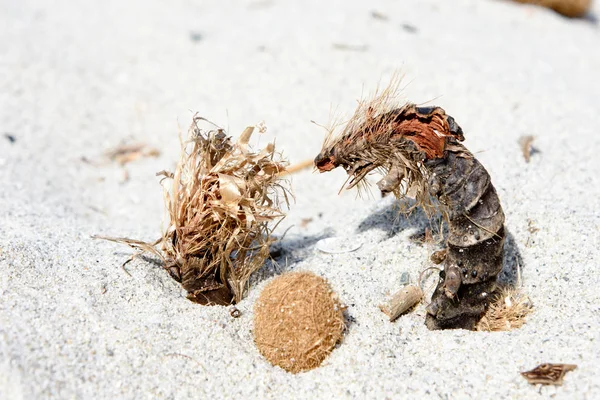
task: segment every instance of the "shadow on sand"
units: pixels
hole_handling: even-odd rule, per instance
[[[447,224],[442,224],[442,216],[438,214],[433,215],[431,218],[420,208],[415,209],[408,215],[402,212],[403,209],[407,209],[415,203],[401,204],[393,203],[380,212],[374,213],[370,215],[359,224],[357,231],[361,233],[373,229],[377,229],[387,232],[388,239],[405,230],[416,230],[416,233],[410,236],[410,240],[416,243],[425,243],[420,239],[425,237],[425,232],[428,228],[433,235],[439,234],[440,228],[444,239],[440,242],[445,244],[447,236]],[[520,278],[519,276],[523,270],[523,263],[521,254],[517,243],[514,237],[505,226],[506,238],[505,236],[503,266],[502,270],[498,276],[498,282],[502,284],[513,286],[517,284]]]

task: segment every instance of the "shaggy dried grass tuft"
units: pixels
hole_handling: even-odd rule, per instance
[[[202,129],[198,124],[210,122],[196,115],[188,132],[189,138],[182,146],[181,156],[174,173],[161,171],[165,202],[170,224],[160,239],[152,244],[129,239],[103,238],[129,245],[143,252],[152,252],[163,260],[165,269],[187,289],[189,300],[208,305],[217,304],[224,305],[239,302],[245,293],[250,275],[261,267],[268,256],[272,229],[268,224],[284,217],[282,205],[289,205],[287,184],[278,177],[284,171],[287,165],[272,143],[256,153],[249,146],[249,140],[256,127],[247,127],[235,143],[224,131],[212,124],[210,130]],[[260,133],[265,130],[264,126],[257,126]]]
[[[477,326],[477,330],[482,331],[508,331],[519,328],[524,325],[526,316],[533,310],[533,306],[528,296],[522,293],[520,289],[513,287],[503,287],[498,293],[492,301],[489,307]]]
[[[411,197],[416,199],[417,203],[406,212],[411,211],[419,205],[426,206],[430,205],[429,196],[424,189],[427,179],[426,172],[421,163],[417,161],[421,155],[416,149],[410,146],[399,145],[392,154],[389,150],[391,127],[396,116],[394,111],[404,107],[406,103],[402,95],[402,81],[404,76],[396,71],[390,79],[389,83],[383,86],[379,85],[369,97],[359,100],[352,116],[345,121],[341,121],[339,117],[332,118],[332,122],[326,127],[327,135],[323,144],[321,154],[331,154],[334,147],[342,145],[347,151],[351,157],[355,155],[359,158],[374,160],[393,160],[383,165],[379,162],[372,164],[377,165],[376,169],[384,176],[389,173],[393,165],[403,165],[398,173],[406,178],[401,186],[394,191],[397,198]],[[374,169],[367,168],[355,176],[349,172],[348,179],[340,190],[357,187],[359,196],[369,192],[367,179],[362,179]],[[356,138],[356,132],[361,132],[360,138]],[[373,138],[382,138],[374,141]]]
[[[514,0],[520,3],[527,3],[547,7],[561,14],[571,18],[583,17],[589,11],[592,0]]]
[[[345,326],[342,305],[326,280],[310,272],[292,272],[277,277],[266,286],[255,305],[254,340],[261,354],[271,363],[289,372],[296,373],[316,368],[342,339]]]
[[[427,123],[419,123],[411,118],[399,123],[398,116],[403,114],[412,115],[416,113],[414,104],[407,103],[403,95],[403,75],[395,71],[387,85],[377,87],[372,95],[359,101],[353,114],[346,122],[340,122],[339,118],[334,118],[327,128],[327,134],[320,154],[331,156],[335,153],[344,155],[344,160],[336,159],[338,163],[353,164],[347,169],[348,179],[343,185],[347,190],[356,186],[360,194],[368,192],[366,176],[373,171],[378,171],[383,177],[394,175],[403,178],[401,185],[395,187],[393,193],[398,199],[411,198],[416,200],[414,204],[404,210],[407,214],[420,206],[430,216],[440,208],[432,202],[428,188],[429,172],[423,163],[424,154],[431,156],[435,153],[439,153],[439,136],[452,136],[443,114],[437,111],[432,114],[431,121]],[[333,165],[316,166],[322,172],[332,169]],[[401,139],[406,132],[414,136],[412,141]],[[415,141],[420,143],[421,148],[416,148]],[[352,160],[362,160],[357,163]]]

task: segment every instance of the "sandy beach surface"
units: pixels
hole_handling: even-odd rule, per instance
[[[589,19],[570,20],[542,8],[494,0],[316,1],[77,1],[0,1],[0,399],[76,399],[411,398],[600,399],[600,282],[598,249],[600,245],[600,113],[600,31],[593,18],[600,10],[596,4]],[[414,243],[408,238],[429,224],[424,214],[397,215],[392,198],[380,198],[374,186],[370,196],[358,198],[355,191],[337,193],[346,178],[343,169],[321,175],[305,170],[291,177],[296,200],[277,232],[289,231],[279,245],[278,267],[269,262],[252,280],[248,297],[238,305],[242,317],[233,320],[226,307],[202,307],[187,300],[181,287],[150,257],[128,263],[129,276],[120,266],[132,252],[125,246],[89,238],[96,234],[155,240],[161,235],[164,200],[155,172],[174,168],[179,154],[178,129],[185,131],[195,111],[238,135],[247,125],[265,121],[269,131],[259,139],[262,145],[273,139],[292,163],[314,158],[320,150],[325,130],[310,121],[327,125],[332,109],[349,115],[359,100],[399,68],[406,76],[404,94],[410,102],[440,105],[464,128],[467,146],[488,169],[506,214],[508,269],[520,265],[523,289],[536,307],[522,328],[510,332],[430,331],[424,326],[425,304],[391,324],[377,306],[400,287],[401,274],[408,272],[412,280],[427,266],[433,247]],[[269,364],[259,353],[252,340],[253,305],[265,284],[276,274],[307,269],[327,278],[348,308],[348,328],[344,340],[318,369],[295,376]],[[578,364],[561,387],[530,386],[519,373],[545,362]],[[159,148],[161,156],[138,159],[124,168],[103,158],[104,151],[133,142]],[[315,244],[326,236],[361,245],[357,251],[341,254],[319,253]],[[536,151],[526,164],[517,139],[534,134]]]

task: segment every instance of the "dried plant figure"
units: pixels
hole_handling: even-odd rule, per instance
[[[274,144],[269,144],[260,152],[253,152],[248,144],[255,127],[247,127],[236,143],[220,128],[210,130],[200,129],[199,122],[207,120],[196,116],[189,130],[189,140],[182,144],[182,154],[174,173],[163,171],[157,174],[171,181],[172,185],[164,185],[165,203],[170,223],[162,238],[152,244],[125,238],[102,238],[126,244],[142,252],[150,252],[160,257],[168,273],[187,290],[189,300],[203,304],[214,304],[225,305],[239,302],[244,295],[249,276],[262,266],[269,253],[272,228],[269,224],[283,218],[282,205],[288,203],[288,189],[279,176],[288,164],[275,151]]]
[[[521,375],[531,384],[553,385],[560,386],[563,384],[563,379],[567,372],[575,370],[578,365],[570,364],[558,364],[544,363],[529,371],[521,372]]]
[[[488,305],[488,296],[496,289],[496,278],[502,268],[504,236],[504,215],[496,192],[485,169],[461,143],[464,139],[462,130],[452,117],[439,107],[420,107],[413,104],[398,105],[396,99],[397,83],[393,83],[371,101],[360,102],[354,115],[340,133],[330,132],[321,152],[315,159],[315,166],[321,173],[342,166],[349,175],[348,189],[360,184],[371,171],[378,170],[385,176],[377,184],[382,193],[393,193],[399,198],[409,195],[416,199],[416,205],[424,207],[425,211],[437,209],[443,213],[448,223],[449,233],[441,278],[427,309],[427,326],[431,329],[462,328],[474,330]]]

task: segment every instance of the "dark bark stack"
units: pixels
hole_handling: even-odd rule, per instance
[[[490,295],[495,289],[497,276],[501,271],[503,262],[504,226],[504,215],[495,189],[486,170],[463,146],[450,139],[447,148],[447,153],[444,158],[426,162],[426,166],[430,171],[430,193],[448,208],[449,232],[444,270],[431,302],[427,309],[428,313],[426,323],[430,329],[462,328],[473,330],[487,308]]]

